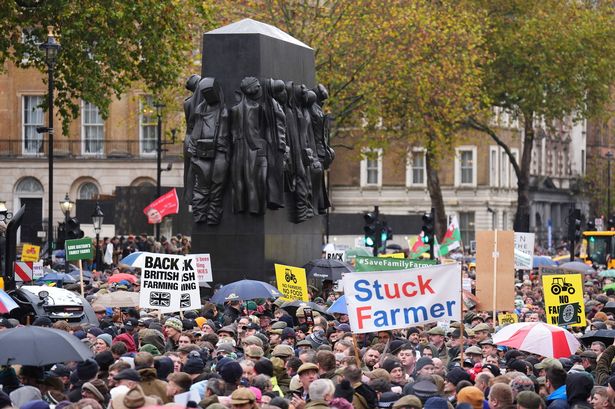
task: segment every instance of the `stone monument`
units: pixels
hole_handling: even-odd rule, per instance
[[[323,215],[330,205],[324,181],[324,173],[334,159],[334,153],[328,144],[328,119],[321,108],[329,95],[323,85],[315,85],[315,66],[313,49],[275,27],[249,18],[203,34],[203,68],[200,76],[192,75],[185,85],[192,93],[184,103],[187,125],[185,144],[185,201],[192,206],[193,221],[192,236],[192,253],[210,253],[215,281],[225,283],[245,278],[268,280],[274,276],[274,263],[300,266],[312,259],[320,257],[323,233]]]

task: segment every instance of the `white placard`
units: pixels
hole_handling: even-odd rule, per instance
[[[404,328],[430,322],[461,320],[460,294],[461,290],[461,266],[457,263],[432,266],[400,271],[345,273],[342,279],[351,327],[354,333],[363,333]]]
[[[533,266],[534,245],[535,237],[535,233],[520,233],[514,232],[514,268],[520,270],[531,270]]]
[[[184,256],[193,260],[193,267],[195,268],[197,275],[197,280],[199,283],[206,282],[213,282],[213,274],[211,264],[211,259],[209,254],[191,254]]]
[[[145,253],[142,257],[143,262],[142,269],[140,299],[140,308],[156,309],[165,312],[172,312],[200,308],[200,294],[194,262],[190,257],[176,255]]]
[[[38,261],[40,262],[35,262],[33,263],[32,274],[32,279],[35,280],[42,278],[44,275],[43,261]]]

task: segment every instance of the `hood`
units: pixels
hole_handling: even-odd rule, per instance
[[[591,374],[579,372],[568,374],[566,381],[566,393],[567,399],[570,404],[580,401],[586,402],[590,395],[594,384]]]
[[[143,382],[151,381],[157,379],[157,373],[155,368],[144,368],[138,370]]]
[[[120,341],[124,343],[126,345],[128,353],[129,352],[136,352],[136,345],[133,336],[127,333],[123,333],[115,337],[114,341],[113,339],[113,344]]]
[[[566,385],[564,385],[557,389],[547,397],[547,402],[559,399],[563,400],[567,400],[566,393]]]

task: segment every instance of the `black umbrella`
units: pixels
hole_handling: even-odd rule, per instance
[[[304,266],[303,267],[306,271],[307,276],[311,278],[315,278],[323,280],[329,280],[336,281],[341,279],[343,273],[352,272],[352,268],[346,264],[337,260],[331,259],[317,259],[311,261]]]
[[[615,337],[615,330],[593,330],[595,331],[590,331],[584,335],[580,338],[581,342],[585,345],[591,345],[591,343],[596,341],[600,341],[607,345],[611,345]]]
[[[76,337],[65,331],[51,328],[32,326],[25,326],[5,330],[0,332],[0,365],[6,365],[19,364],[23,365],[40,366],[70,361],[81,361],[94,356],[89,348]]]
[[[335,319],[332,315],[326,311],[326,309],[319,305],[313,302],[307,302],[299,300],[295,300],[289,301],[283,303],[280,308],[286,311],[293,317],[296,319],[296,312],[299,307],[310,307],[312,310],[317,312],[324,316],[328,319]]]

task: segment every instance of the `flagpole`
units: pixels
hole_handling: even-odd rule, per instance
[[[460,331],[460,337],[461,341],[460,348],[460,364],[463,369],[464,357],[465,335],[464,324],[464,316],[463,311],[464,307],[463,290],[464,292],[463,285],[463,267],[465,263],[465,249],[464,244],[462,240],[460,240],[462,250],[461,269],[460,279],[461,283],[460,290],[460,304],[461,308]]]

